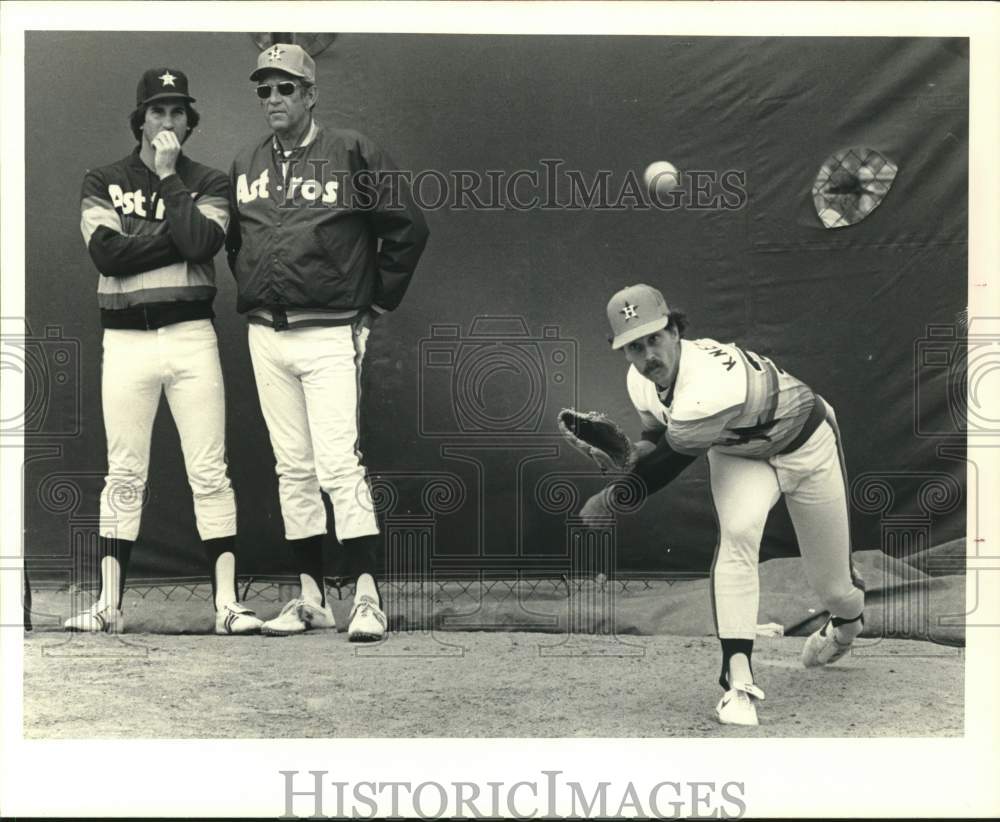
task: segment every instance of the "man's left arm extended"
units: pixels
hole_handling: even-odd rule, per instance
[[[700,455],[701,451],[681,451],[673,449],[665,433],[652,449],[645,449],[636,460],[629,475],[639,480],[640,492],[643,498],[660,490],[670,483]]]
[[[641,442],[631,469],[625,476],[618,478],[589,499],[581,511],[581,515],[587,523],[612,516],[615,507],[612,501],[619,493],[621,499],[627,499],[630,506],[636,506],[649,496],[665,487],[684,471],[705,449],[675,450],[664,433],[654,446],[647,438]]]

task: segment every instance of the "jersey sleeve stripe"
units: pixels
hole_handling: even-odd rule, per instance
[[[680,418],[671,416],[671,424],[676,423],[680,425],[685,425],[692,426],[722,418],[728,418],[739,415],[746,404],[741,403],[721,410],[712,415],[693,418]]]
[[[728,418],[724,418],[720,413],[711,417],[688,421],[671,419],[667,432],[668,441],[675,450],[684,453],[699,453],[709,448],[716,443],[725,428]]]
[[[756,415],[761,423],[766,424],[774,421],[779,399],[779,382],[776,368],[768,359],[754,357],[739,347],[735,347],[741,357],[746,371],[747,389],[746,399],[740,412],[740,416]]]
[[[229,210],[227,201],[223,198],[211,196],[202,196],[196,203],[198,210],[207,218],[218,224],[222,228],[224,232],[228,230],[229,220]]]
[[[777,371],[774,365],[769,361],[764,361],[766,384],[764,390],[766,394],[766,405],[763,414],[762,422],[769,423],[774,420],[779,398],[779,388]]]
[[[81,214],[81,229],[85,243],[89,244],[91,237],[98,227],[105,226],[116,232],[122,233],[122,226],[120,218],[116,210],[107,202],[94,197],[88,197],[83,200]]]

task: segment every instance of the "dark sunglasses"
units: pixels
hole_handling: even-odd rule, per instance
[[[262,84],[257,86],[256,91],[258,97],[262,100],[266,100],[270,98],[273,88],[276,88],[281,96],[288,97],[292,95],[296,88],[296,83],[289,81],[284,81],[272,86],[268,84]]]

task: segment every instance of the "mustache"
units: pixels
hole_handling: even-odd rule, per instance
[[[643,367],[642,372],[645,376],[656,370],[665,366],[662,362],[654,360],[655,361],[648,361],[646,365]]]

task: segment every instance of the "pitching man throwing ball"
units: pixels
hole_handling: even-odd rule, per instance
[[[359,448],[358,406],[362,362],[373,317],[399,306],[428,238],[426,225],[402,180],[379,174],[396,170],[389,158],[374,142],[356,132],[319,126],[311,116],[318,97],[314,60],[298,45],[277,44],[261,53],[250,77],[272,133],[239,154],[231,169],[236,211],[226,246],[238,286],[238,310],[248,315],[249,346],[261,406],[275,455],[285,536],[300,573],[301,596],[288,602],[279,615],[262,626],[265,634],[286,635],[336,626],[324,596],[322,543],[328,522],[320,491],[329,495],[334,511],[336,535],[346,554],[349,575],[356,579],[356,592],[348,629],[349,640],[380,640],[387,626],[374,576],[379,532]]]
[[[660,291],[648,285],[634,285],[617,292],[608,303],[607,314],[613,332],[612,349],[623,350],[628,363],[627,389],[641,420],[643,432],[632,474],[647,494],[663,488],[701,454],[708,454],[711,489],[720,529],[718,546],[711,570],[712,604],[723,656],[719,683],[726,690],[715,711],[724,724],[758,725],[756,702],[765,696],[754,682],[751,661],[759,601],[758,556],[767,514],[783,493],[799,543],[808,581],[831,617],[805,644],[801,660],[808,667],[827,664],[843,656],[863,628],[864,594],[852,571],[845,477],[836,419],[832,409],[806,385],[764,357],[734,345],[708,339],[684,340],[685,316],[669,309]],[[613,484],[589,499],[581,513],[585,520],[610,516]]]
[[[199,123],[185,74],[177,69],[148,69],[140,80],[130,125],[139,144],[127,158],[87,173],[83,184],[81,229],[91,257],[100,274],[97,288],[103,329],[102,402],[108,449],[108,472],[100,503],[101,592],[94,607],[67,620],[66,630],[119,632],[123,627],[121,598],[130,555],[139,531],[141,507],[149,466],[151,433],[161,393],[165,392],[180,438],[199,532],[212,569],[217,634],[240,634],[258,631],[262,621],[237,601],[235,574],[236,507],[226,467],[224,390],[211,305],[216,292],[213,258],[223,244],[229,220],[228,183],[224,173],[187,159],[180,147]]]

